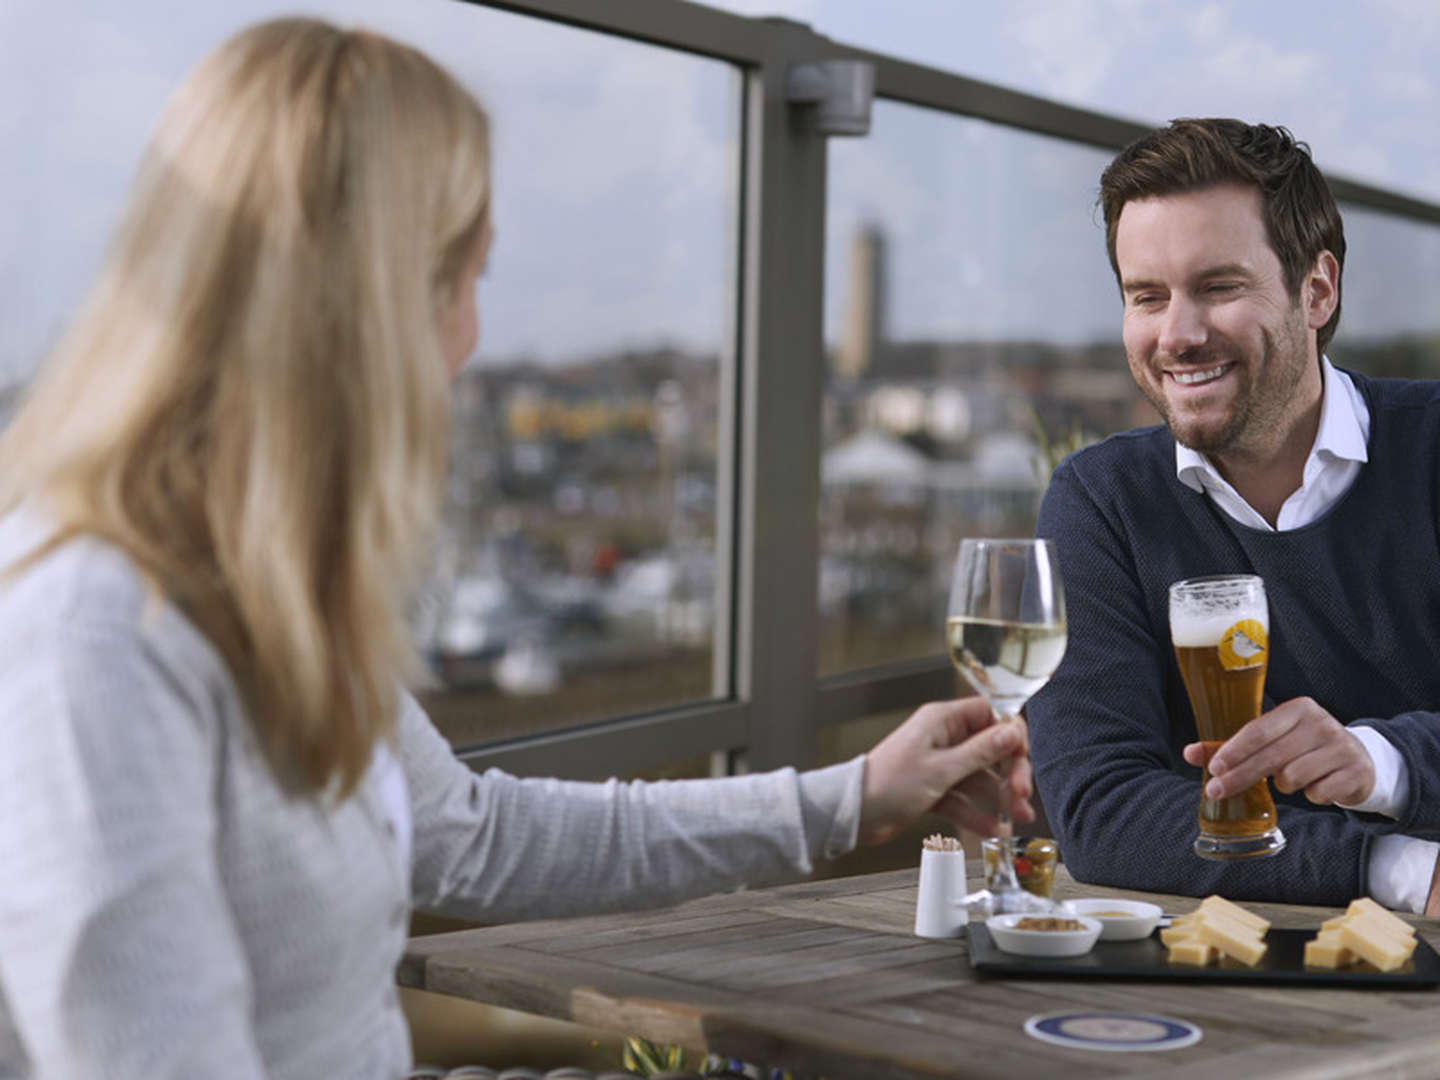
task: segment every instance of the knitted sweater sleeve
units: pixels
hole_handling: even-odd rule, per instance
[[[407,695],[400,719],[400,757],[406,773],[414,822],[412,885],[415,906],[460,917],[505,921],[662,906],[714,892],[795,878],[811,872],[813,856],[833,857],[851,849],[856,843],[864,767],[863,755],[841,764],[800,773],[792,769],[720,779],[597,783],[514,777],[495,768],[478,775],[459,761],[415,701]]]
[[[0,886],[0,1076],[129,1078],[261,1078],[265,1073],[253,1025],[250,970],[215,856],[213,714],[200,681],[169,649],[157,648],[135,619],[65,606],[56,613],[54,593],[22,585],[0,608]],[[51,605],[24,610],[16,593]]]
[[[1433,711],[1413,711],[1382,719],[1368,719],[1363,722],[1375,728],[1391,742],[1401,754],[1408,782],[1408,803],[1394,822],[1381,825],[1387,830],[1431,840],[1440,840],[1440,713]]]
[[[1155,625],[1145,588],[1137,563],[1136,543],[1164,543],[1163,528],[1129,520],[1120,503],[1096,492],[1093,469],[1082,475],[1071,460],[1056,470],[1041,508],[1037,533],[1056,542],[1066,591],[1070,644],[1054,679],[1027,706],[1037,784],[1068,868],[1081,881],[1171,893],[1335,905],[1365,893],[1370,833],[1359,821],[1334,808],[1281,805],[1278,815],[1289,845],[1276,857],[1215,863],[1195,856],[1191,846],[1197,833],[1198,771],[1184,763],[1178,748],[1195,738],[1191,718],[1172,719],[1167,706],[1167,682],[1174,674],[1167,627]]]

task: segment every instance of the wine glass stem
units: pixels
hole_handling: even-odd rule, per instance
[[[1014,866],[1015,852],[1012,820],[1009,809],[1011,772],[1014,766],[1014,758],[1007,758],[990,767],[992,772],[1000,782],[999,795],[1000,800],[997,810],[997,838],[1000,842],[995,877],[989,886],[993,891],[1018,890],[1020,886]],[[997,724],[1010,722],[1015,718],[1010,714],[995,709],[993,713]]]
[[[993,766],[993,772],[1001,782],[1001,797],[1004,801],[997,812],[997,835],[1007,839],[1013,837],[1013,825],[1008,803],[1009,796],[1008,791],[1011,771],[1013,767],[1013,759],[1008,759]]]
[[[1014,757],[1005,759],[992,766],[992,772],[1000,782],[1000,802],[997,810],[998,836],[1010,839],[1013,835],[1013,825],[1010,812],[1010,783],[1014,762]],[[995,710],[994,715],[997,724],[1013,722],[1016,718],[1011,714]]]

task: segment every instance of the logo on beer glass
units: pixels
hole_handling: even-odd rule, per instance
[[[1268,636],[1265,626],[1257,620],[1248,618],[1240,621],[1224,632],[1218,645],[1220,662],[1226,670],[1233,671],[1268,664]]]
[[[1248,574],[1190,579],[1173,584],[1169,592],[1170,623],[1176,659],[1194,713],[1198,734],[1209,756],[1261,712],[1268,658],[1268,611],[1262,579]],[[1211,774],[1207,766],[1202,772],[1198,835],[1193,848],[1201,857],[1223,859],[1272,855],[1285,846],[1267,779],[1239,794],[1216,800],[1203,795]]]

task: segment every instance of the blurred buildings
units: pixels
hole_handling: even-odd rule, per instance
[[[674,650],[708,649],[714,618],[714,543],[718,360],[663,349],[587,360],[563,367],[520,364],[470,367],[457,379],[454,401],[453,454],[436,575],[416,618],[416,632],[439,677],[450,686],[495,685],[512,694],[553,692],[568,673],[592,667],[654,662]]]
[[[491,687],[512,695],[548,694],[587,669],[688,668],[696,697],[705,693],[716,608],[715,540],[720,358],[657,348],[590,358],[560,367],[523,363],[469,367],[456,382],[453,461],[435,581],[416,619],[417,632],[441,680],[453,688]],[[1030,535],[1049,472],[1064,454],[1108,434],[1158,419],[1134,387],[1118,340],[1078,346],[1035,341],[894,340],[887,320],[888,241],[883,227],[867,221],[851,239],[843,336],[831,353],[822,426],[819,591],[822,674],[936,651],[953,556],[963,536]],[[1432,375],[1440,368],[1440,344],[1419,338],[1337,346],[1336,360],[1385,374]]]
[[[879,225],[867,223],[855,232],[850,250],[844,334],[835,356],[834,371],[840,377],[853,379],[863,377],[870,368],[884,339],[888,337],[885,262],[885,234]]]
[[[438,675],[450,686],[494,685],[510,693],[547,693],[583,669],[706,654],[714,631],[716,485],[719,358],[659,349],[591,358],[558,368],[522,363],[470,367],[456,381],[452,471],[435,581],[416,619],[417,631]],[[952,555],[965,535],[1029,534],[1058,437],[1088,439],[1145,420],[1117,345],[1071,348],[1028,342],[893,341],[887,323],[885,232],[869,223],[853,237],[845,337],[833,352],[823,423],[820,591],[823,667],[836,670],[890,658],[939,626]]]

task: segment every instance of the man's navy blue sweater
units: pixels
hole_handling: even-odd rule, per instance
[[[1440,839],[1440,714],[1440,660],[1440,383],[1371,379],[1351,373],[1370,408],[1369,459],[1350,488],[1324,516],[1303,528],[1278,533],[1251,529],[1236,522],[1176,477],[1174,440],[1163,426],[1128,432],[1071,456],[1056,470],[1042,505],[1037,532],[1057,543],[1068,607],[1069,645],[1056,677],[1027,706],[1037,783],[1067,866],[1082,881],[1176,893],[1337,905],[1366,892],[1370,839],[1386,831]],[[1409,800],[1398,821],[1311,804],[1301,795],[1276,797],[1288,847],[1276,857],[1216,863],[1193,855],[1200,772],[1183,761],[1180,748],[1198,737],[1169,639],[1167,586],[1181,578],[1220,573],[1254,573],[1265,579],[1271,624],[1266,706],[1308,695],[1343,723],[1367,719],[1398,748],[1408,767]]]

